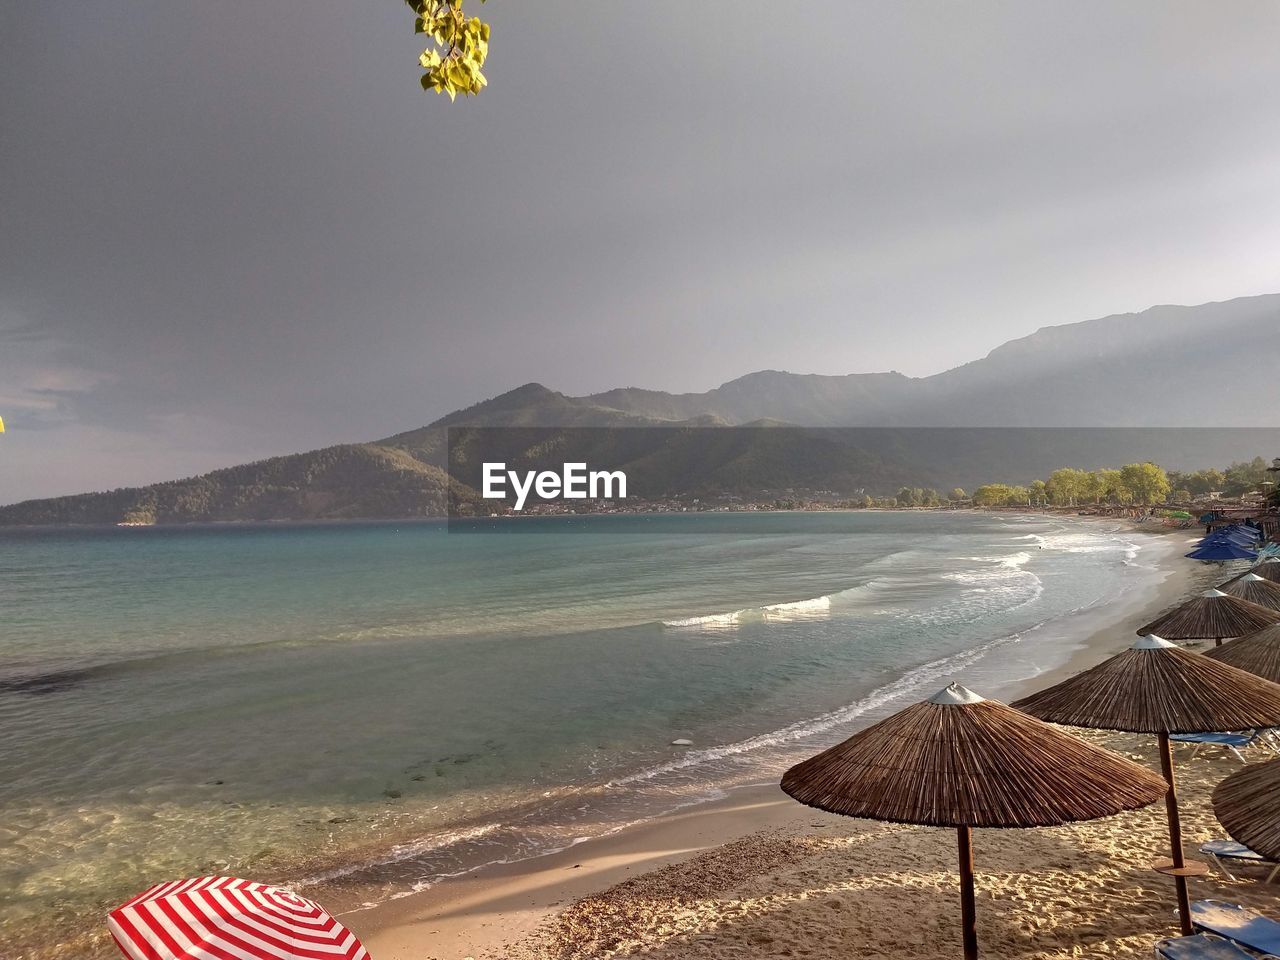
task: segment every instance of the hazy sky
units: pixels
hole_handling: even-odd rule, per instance
[[[1280,290],[1279,6],[1277,2],[812,2],[783,6],[724,0],[491,0],[483,9],[493,26],[488,92],[457,104],[419,91],[411,13],[397,0],[105,0],[86,4],[17,2],[0,5],[0,410],[0,501],[169,478],[266,455],[389,435],[533,379],[574,394],[623,385],[700,391],[752,370],[937,373],[1038,327],[1168,303],[1191,303]]]

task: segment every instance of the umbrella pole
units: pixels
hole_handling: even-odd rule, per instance
[[[1185,866],[1183,846],[1169,734],[1161,732],[1159,736],[1161,764],[1162,772],[1168,786],[1166,797],[1166,805],[1171,847],[1172,865],[1176,872],[1181,871]],[[1175,872],[1174,877],[1177,895],[1181,930],[1184,937],[1193,934],[1186,876],[1181,873]]]
[[[972,847],[972,832],[970,826],[960,826],[958,830],[959,864],[961,887],[961,904],[964,960],[977,960],[978,955]]]

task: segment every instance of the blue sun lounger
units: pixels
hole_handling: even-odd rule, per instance
[[[1230,879],[1235,880],[1235,876],[1229,868],[1227,863],[1249,864],[1271,868],[1265,882],[1272,883],[1280,873],[1280,864],[1269,860],[1251,849],[1247,846],[1236,841],[1223,839],[1210,841],[1200,846],[1200,852],[1209,855],[1219,869]]]
[[[1247,761],[1241,751],[1255,745],[1262,745],[1271,749],[1270,744],[1265,740],[1261,731],[1254,730],[1246,732],[1218,732],[1170,735],[1169,739],[1173,742],[1195,744],[1192,759],[1199,753],[1200,749],[1207,745],[1220,746],[1232,752],[1242,763]]]
[[[1241,946],[1266,955],[1280,955],[1280,922],[1245,909],[1239,905],[1217,900],[1195,901],[1191,906],[1192,922],[1196,928],[1228,939]]]
[[[1229,941],[1218,937],[1204,934],[1195,935],[1158,941],[1155,946],[1155,954],[1158,960],[1255,960],[1251,956]]]

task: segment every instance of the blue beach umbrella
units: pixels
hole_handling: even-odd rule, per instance
[[[1260,534],[1251,528],[1238,525],[1233,525],[1219,528],[1208,534],[1205,539],[1218,538],[1225,538],[1252,543],[1259,539]]]
[[[1206,540],[1195,550],[1187,554],[1188,558],[1204,561],[1257,560],[1257,553],[1244,547],[1226,540],[1220,540],[1216,541]]]
[[[1246,530],[1248,529],[1238,526],[1220,527],[1208,535],[1215,536],[1229,536],[1234,538],[1247,539],[1255,539],[1253,535]]]
[[[1214,533],[1202,539],[1202,543],[1221,542],[1228,542],[1252,548],[1257,542],[1255,538],[1234,532],[1223,531]]]
[[[1257,550],[1257,545],[1252,541],[1247,541],[1237,538],[1225,536],[1215,536],[1203,538],[1197,546],[1199,547],[1208,546],[1219,544],[1229,544],[1251,550]]]
[[[1195,549],[1201,549],[1221,545],[1227,545],[1252,550],[1255,546],[1250,542],[1245,542],[1229,537],[1221,537],[1216,536],[1203,538],[1197,545]]]
[[[1237,524],[1223,528],[1220,532],[1237,538],[1255,541],[1260,538],[1261,533],[1254,528],[1241,524]]]

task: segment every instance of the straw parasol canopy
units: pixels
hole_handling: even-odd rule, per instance
[[[1164,795],[1164,785],[1145,769],[1000,703],[953,685],[927,701],[915,704],[788,770],[782,781],[782,790],[803,804],[846,816],[926,826],[1018,828],[1051,826],[1098,818],[1150,804]]]
[[[1164,783],[1145,768],[1053,728],[1002,703],[987,700],[954,683],[929,700],[907,708],[786,771],[781,788],[800,803],[833,813],[890,822],[957,828],[959,836],[965,957],[977,957],[973,896],[971,827],[1040,827],[1094,819],[1145,806],[1160,799],[1167,791]]]
[[[1162,770],[1167,786],[1166,804],[1172,859],[1155,864],[1157,870],[1175,879],[1181,924],[1184,935],[1192,932],[1186,878],[1203,872],[1203,864],[1187,864],[1184,856],[1169,735],[1270,727],[1280,725],[1280,686],[1208,657],[1181,648],[1157,636],[1143,636],[1133,647],[1052,687],[1015,702],[1015,707],[1043,720],[1066,725],[1158,735]]]
[[[1267,580],[1274,582],[1280,582],[1280,557],[1271,557],[1256,565],[1250,572]]]
[[[1015,702],[1013,706],[1045,721],[1072,726],[1151,734],[1184,734],[1280,726],[1280,686],[1154,636],[1141,638],[1129,649],[1058,684]]]
[[[1269,581],[1254,573],[1250,572],[1217,588],[1227,594],[1273,611],[1280,611],[1280,582]]]
[[[1280,759],[1261,764],[1252,764],[1222,781],[1212,793],[1212,803],[1215,815],[1233,838],[1270,861],[1280,861]]]
[[[1205,656],[1275,683],[1280,683],[1280,625],[1273,625],[1246,637],[1242,637],[1205,652]]]
[[[1212,588],[1136,631],[1140,636],[1155,635],[1174,641],[1233,638],[1249,634],[1280,621],[1280,611],[1270,610]]]

